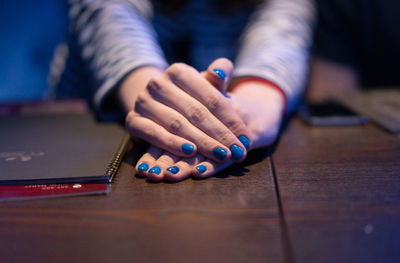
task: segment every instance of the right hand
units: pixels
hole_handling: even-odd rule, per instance
[[[218,162],[225,162],[231,159],[236,162],[244,161],[248,150],[237,137],[244,136],[251,140],[250,134],[242,120],[234,110],[229,100],[220,92],[225,89],[233,68],[232,63],[226,59],[216,59],[203,75],[188,65],[181,63],[173,64],[163,73],[150,79],[145,89],[138,94],[135,104],[134,109],[129,112],[126,119],[126,127],[131,136],[143,139],[153,145],[177,156],[184,157],[193,157],[197,152],[209,159]],[[217,69],[221,70],[228,76],[223,79],[214,70]]]

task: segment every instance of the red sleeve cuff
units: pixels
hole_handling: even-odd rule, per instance
[[[283,116],[285,116],[287,112],[288,102],[288,100],[286,94],[278,85],[273,82],[263,78],[257,77],[243,77],[234,82],[230,89],[232,89],[236,86],[245,82],[257,82],[261,83],[266,84],[271,87],[280,92],[284,99],[284,107]]]

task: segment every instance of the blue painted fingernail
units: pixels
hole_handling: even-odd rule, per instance
[[[138,170],[141,171],[147,171],[149,169],[149,165],[146,163],[142,163],[138,166]]]
[[[239,140],[245,147],[247,150],[250,146],[250,141],[246,136],[242,135],[238,137]]]
[[[238,160],[241,159],[244,153],[244,150],[240,147],[237,145],[232,145],[230,148],[230,150],[232,154],[232,156],[234,160]]]
[[[198,165],[197,167],[196,165],[196,170],[197,168],[198,172],[202,174],[203,173],[207,170],[206,166],[204,165]]]
[[[179,172],[179,168],[177,166],[174,166],[167,168],[167,170],[174,174],[177,174]]]
[[[214,72],[224,81],[226,76],[225,72],[223,70],[219,69],[213,69]]]
[[[222,91],[221,93],[222,93],[224,97],[229,98],[231,98],[231,96],[226,93]]]
[[[161,172],[161,168],[157,166],[154,166],[147,172],[151,173],[160,174]]]
[[[188,155],[193,153],[194,149],[194,146],[190,144],[183,144],[182,146],[182,150],[185,154],[189,154]]]
[[[224,149],[220,147],[216,147],[213,152],[214,156],[218,159],[220,160],[224,160],[226,157],[228,153],[227,150]]]

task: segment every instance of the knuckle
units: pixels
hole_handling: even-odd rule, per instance
[[[232,61],[227,58],[223,57],[222,57],[218,59],[219,61],[219,63],[221,63],[225,64],[226,67],[233,68],[233,64]]]
[[[208,137],[204,137],[201,139],[200,140],[198,145],[200,145],[198,146],[204,149],[209,151],[210,150],[214,148],[215,146],[214,142],[210,139]]]
[[[225,144],[228,142],[230,142],[232,138],[230,133],[225,131],[221,132],[220,132],[217,137],[219,142],[221,142]]]
[[[125,121],[126,125],[130,125],[135,117],[135,113],[132,111],[130,111],[127,115]]]
[[[165,72],[166,74],[170,80],[177,84],[181,84],[182,82],[183,81],[188,80],[189,76],[194,76],[192,75],[198,73],[197,70],[190,66],[184,63],[173,63]]]
[[[157,76],[159,77],[154,77],[150,79],[147,86],[150,91],[152,91],[159,92],[163,90],[163,82],[161,78],[161,77]]]
[[[165,147],[168,149],[172,149],[176,148],[176,145],[179,145],[179,142],[175,136],[171,135],[170,135],[166,137],[165,143]]]
[[[136,122],[136,116],[133,116],[132,120],[128,123],[127,121],[126,126],[127,130],[133,138],[139,138],[147,140],[151,140],[158,137],[157,134],[157,130],[151,125],[138,125],[140,124]]]
[[[166,71],[166,72],[169,76],[173,76],[178,77],[182,75],[188,68],[188,66],[186,64],[182,63],[173,63]]]
[[[221,97],[220,97],[216,95],[208,95],[205,100],[206,100],[206,104],[208,109],[213,112],[214,111],[221,107],[222,104]]]
[[[227,122],[227,127],[235,134],[239,134],[242,129],[242,125],[243,126],[241,122],[236,120],[231,120]]]
[[[169,121],[167,125],[168,125],[168,130],[172,133],[176,134],[177,133],[182,129],[183,125],[183,121],[177,118],[174,118]]]
[[[202,109],[198,107],[194,106],[190,108],[189,107],[188,116],[188,117],[191,123],[201,123],[206,117],[206,112]]]
[[[150,125],[146,125],[143,127],[141,127],[141,129],[145,137],[149,138],[153,138],[157,137],[157,132],[155,128]]]
[[[137,124],[138,117],[140,117],[140,115],[133,111],[130,111],[127,115],[125,121],[125,126],[127,130],[133,130],[137,125]]]
[[[125,126],[126,130],[130,133],[132,133],[132,128],[135,116],[135,115],[132,110],[131,112],[128,113],[125,120]]]
[[[135,105],[143,105],[146,101],[148,99],[147,94],[143,91],[139,93],[136,99]]]
[[[181,138],[171,134],[166,137],[164,142],[165,144],[165,150],[166,150],[172,153],[177,152],[179,155],[180,153],[180,147],[182,144],[182,140]]]

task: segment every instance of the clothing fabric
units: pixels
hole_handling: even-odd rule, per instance
[[[95,109],[100,113],[115,110],[113,93],[125,76],[139,67],[150,65],[164,69],[174,62],[185,62],[200,70],[204,70],[214,60],[219,57],[226,57],[234,61],[235,69],[233,74],[234,78],[250,76],[264,78],[274,83],[283,90],[287,97],[289,112],[294,108],[302,93],[307,75],[309,52],[312,39],[312,30],[315,14],[313,0],[271,0],[254,9],[244,10],[233,16],[219,14],[212,7],[212,0],[192,0],[180,10],[171,14],[161,13],[151,1],[137,0],[70,0],[71,35],[68,45],[68,52],[63,52],[64,58],[55,59],[52,69],[54,82],[60,95],[70,94],[93,98],[92,102]]]
[[[318,56],[342,64],[352,67],[358,71],[361,79],[361,85],[366,86],[391,85],[400,85],[400,77],[398,63],[400,59],[400,1],[396,0],[387,0],[383,1],[369,0],[321,0],[317,1],[318,13],[318,22],[315,34],[315,49],[314,53]]]

